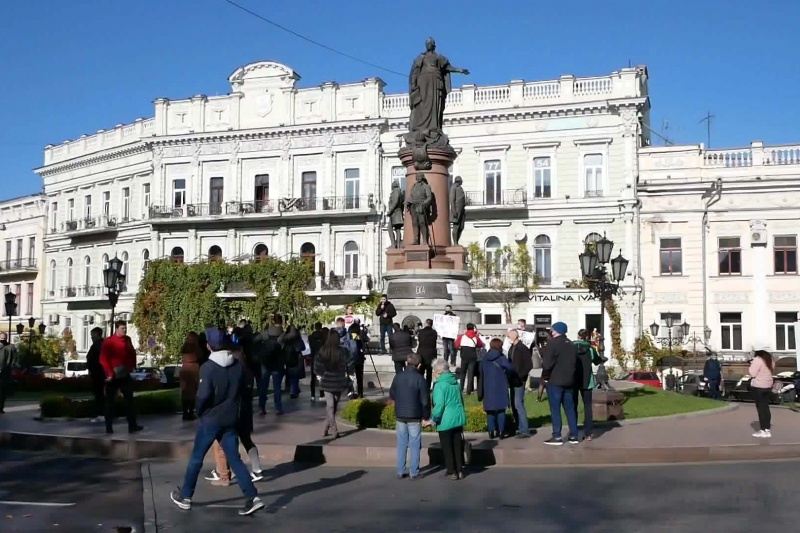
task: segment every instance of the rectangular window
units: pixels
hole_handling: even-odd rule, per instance
[[[182,208],[186,203],[186,183],[185,179],[177,179],[173,181],[173,208],[177,209]]]
[[[29,237],[28,242],[28,255],[27,257],[29,266],[34,266],[33,263],[37,256],[36,251],[36,237]]]
[[[585,197],[599,197],[603,196],[603,154],[586,154],[583,159],[584,166],[585,192]]]
[[[58,227],[58,203],[54,201],[51,205],[51,232],[56,232]]]
[[[27,283],[26,290],[27,288],[26,295],[26,313],[29,317],[33,315],[34,286],[34,283]]]
[[[10,286],[8,285],[4,285],[4,291],[3,289],[4,294],[8,294],[10,291]],[[0,307],[0,311],[1,311],[3,316],[8,316],[5,310],[5,306],[1,306],[3,307]]]
[[[16,259],[14,265],[16,267],[22,267],[23,251],[23,239],[16,239]]]
[[[17,301],[16,299],[17,306],[17,310],[18,316],[21,315],[22,309],[22,301],[21,301],[23,296],[22,289],[22,284],[16,284],[15,287],[15,293],[17,296]]]
[[[301,173],[301,194],[302,202],[301,209],[306,210],[312,210],[316,209],[317,185],[316,172],[311,171]]]
[[[82,350],[88,350],[89,346],[90,346],[89,341],[90,322],[91,320],[90,316],[84,316],[81,322],[81,335],[80,344]]]
[[[218,215],[222,214],[222,208],[224,197],[224,179],[221,177],[210,177],[209,192],[210,192],[209,209],[211,215]]]
[[[405,167],[401,166],[393,166],[391,169],[391,182],[397,181],[402,191],[405,191],[406,187],[406,171]]]
[[[534,169],[534,198],[551,198],[551,157],[538,157],[533,159]]]
[[[742,350],[743,341],[742,340],[742,326],[741,313],[720,313],[721,333],[721,348],[724,350]]]
[[[11,240],[7,240],[6,242],[5,240],[5,259],[6,263],[10,266],[12,262],[13,258],[12,253],[12,248],[13,244]]]
[[[672,338],[678,338],[683,334],[680,330],[680,326],[682,322],[682,313],[667,312],[669,313],[660,313],[660,326],[658,334],[658,337],[666,339],[670,336],[669,328],[667,326],[667,320],[671,317],[672,323]]]
[[[359,209],[360,180],[360,169],[345,169],[345,209]]]
[[[130,218],[130,188],[126,187],[122,191],[122,221],[128,221]]]
[[[86,195],[84,199],[84,218],[88,220],[92,218],[92,195]]]
[[[660,258],[660,272],[662,276],[681,275],[682,271],[682,261],[681,238],[661,238],[659,250]]]
[[[75,220],[75,200],[73,199],[69,199],[68,202],[68,207],[67,220],[71,222]]]
[[[111,212],[111,195],[110,191],[103,191],[103,214],[106,219],[110,218]]]
[[[269,174],[260,174],[255,176],[255,190],[254,195],[256,212],[264,212],[269,210],[269,201],[270,197],[269,186]]]
[[[789,236],[774,236],[774,274],[797,274],[797,235],[791,235]]]
[[[776,341],[775,346],[776,350],[781,351],[796,350],[795,327],[795,322],[797,322],[798,312],[776,312]]]
[[[485,205],[497,205],[502,204],[502,181],[501,162],[498,160],[489,160],[484,162],[485,201]]]
[[[726,237],[718,239],[719,251],[718,250],[719,275],[741,275],[741,256],[742,252],[739,237]]]
[[[145,183],[142,187],[142,203],[143,213],[142,213],[144,217],[148,217],[151,203],[150,192],[150,183]]]

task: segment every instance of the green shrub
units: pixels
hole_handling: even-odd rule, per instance
[[[342,411],[341,415],[343,419],[355,424],[361,428],[377,428],[391,430],[396,428],[396,418],[393,401],[386,403],[378,401],[360,399],[349,402]],[[486,416],[481,407],[466,407],[467,422],[464,428],[465,432],[484,432],[488,431]],[[434,431],[434,428],[426,428],[426,431]]]
[[[380,415],[380,423],[379,427],[382,429],[395,429],[397,420],[394,407],[395,407],[394,402],[388,402],[383,408]]]
[[[91,418],[99,415],[94,400],[75,400],[59,395],[51,395],[43,398],[40,402],[41,416],[45,418]],[[134,399],[134,409],[138,415],[171,414],[180,411],[179,391],[173,389],[137,395]],[[115,413],[124,413],[124,405],[122,399],[118,398],[115,405]]]

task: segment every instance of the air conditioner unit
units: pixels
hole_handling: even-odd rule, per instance
[[[64,320],[64,327],[66,328],[70,328],[71,326],[71,318],[69,317],[65,317]]]
[[[751,246],[756,247],[766,247],[768,243],[768,238],[766,225],[764,221],[759,220],[750,221],[750,236]]]
[[[48,318],[48,322],[50,326],[58,325],[59,321],[59,317],[60,318],[58,314],[50,314]]]
[[[93,315],[87,315],[83,317],[84,324],[85,323],[91,325],[93,325],[95,320]]]

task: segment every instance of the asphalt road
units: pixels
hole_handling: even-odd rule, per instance
[[[141,469],[138,463],[115,464],[105,460],[0,451],[0,531],[5,533],[18,532],[41,532],[54,531],[63,532],[143,532],[143,515]]]

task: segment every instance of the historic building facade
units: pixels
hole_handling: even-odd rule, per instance
[[[650,147],[640,150],[639,179],[641,246],[640,258],[644,292],[642,329],[654,322],[662,324],[660,337],[665,337],[664,320],[672,312],[676,324],[687,322],[691,327],[690,338],[682,345],[687,351],[700,350],[707,336],[710,347],[728,359],[747,359],[747,353],[760,347],[779,354],[795,354],[798,313],[800,309],[800,279],[797,268],[800,203],[796,193],[800,177],[800,146],[765,146],[760,142],[754,142],[748,147],[726,150],[707,150],[701,145]]]
[[[109,317],[101,276],[105,261],[115,255],[124,260],[128,281],[117,310],[129,314],[145,263],[151,259],[168,257],[187,262],[221,258],[227,261],[247,261],[259,255],[300,256],[314,262],[317,276],[310,295],[322,305],[340,305],[381,289],[388,238],[384,213],[392,179],[406,179],[396,154],[408,125],[408,95],[383,93],[384,81],[374,77],[355,83],[299,88],[299,76],[286,66],[268,61],[240,67],[229,78],[232,90],[227,96],[156,99],[154,117],[45,148],[45,165],[38,170],[44,181],[48,213],[46,244],[44,313],[54,325],[71,325],[81,352],[88,347],[88,330]],[[557,80],[482,87],[466,85],[449,94],[444,128],[459,155],[451,174],[462,176],[468,199],[468,222],[461,243],[477,242],[488,254],[515,242],[528,246],[540,278],[539,290],[514,310],[514,316],[544,325],[563,319],[576,328],[596,325],[600,306],[582,290],[564,288],[564,283],[581,276],[577,257],[586,242],[605,233],[630,260],[627,303],[621,310],[626,343],[632,343],[638,328],[636,213],[637,150],[645,143],[649,106],[646,69],[640,66],[589,79],[563,76]],[[486,280],[475,279],[473,289],[485,323],[502,322],[502,307]]]
[[[37,194],[0,202],[0,241],[2,245],[0,252],[0,282],[4,294],[14,293],[16,297],[17,311],[9,318],[4,306],[0,306],[0,331],[8,331],[10,318],[12,335],[16,335],[16,325],[22,322],[28,330],[28,321],[31,317],[40,324],[42,288],[41,258],[43,257],[43,240],[45,232],[45,201],[43,196]]]

